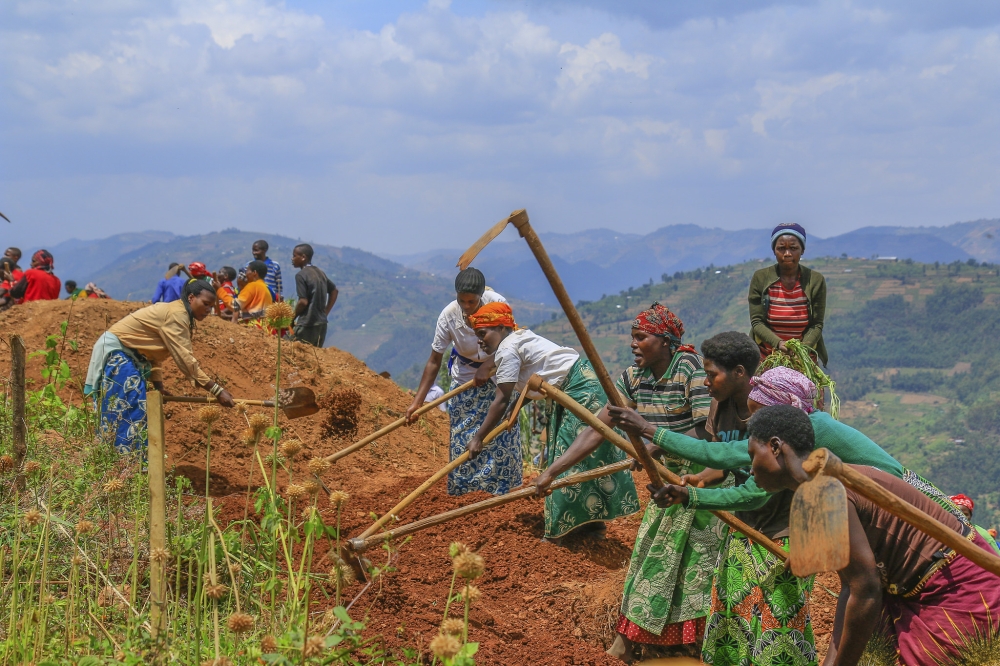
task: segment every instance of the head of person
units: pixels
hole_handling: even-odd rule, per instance
[[[252,246],[252,254],[256,260],[262,261],[267,258],[267,254],[269,247],[268,243],[262,239],[254,242]]]
[[[790,405],[775,405],[761,408],[752,416],[747,425],[749,440],[748,448],[754,477],[758,486],[770,492],[796,487],[793,473],[799,471],[803,462],[815,448],[815,438],[812,424],[805,412]]]
[[[54,267],[54,257],[46,250],[42,249],[35,252],[32,256],[31,263],[31,267],[51,272]]]
[[[5,251],[4,256],[12,259],[15,265],[22,258],[22,253],[20,249],[15,247],[8,247]]]
[[[177,262],[171,262],[168,267],[168,271],[172,270],[181,265]]]
[[[191,278],[202,278],[211,277],[211,275],[204,263],[198,262],[193,262],[188,265],[188,272]]]
[[[237,276],[237,271],[232,266],[223,266],[218,271],[216,277],[222,282],[232,282]]]
[[[704,382],[712,398],[720,402],[746,391],[760,361],[760,350],[756,343],[745,334],[733,331],[718,334],[702,342],[701,349],[706,377]]]
[[[649,308],[639,313],[631,325],[631,349],[636,365],[640,368],[649,368],[661,362],[669,362],[675,352],[683,346],[682,341],[684,326],[681,320],[665,306],[655,301]],[[686,347],[692,351],[694,348]]]
[[[486,287],[486,280],[484,274],[476,268],[470,267],[459,272],[455,280],[456,299],[466,318],[477,312],[482,304],[481,299]]]
[[[293,267],[301,269],[311,263],[314,253],[313,248],[308,244],[299,244],[293,248],[292,258],[291,258]]]
[[[256,260],[249,263],[249,264],[246,268],[246,280],[248,283],[264,279],[267,273],[267,265],[262,261]]]
[[[65,289],[68,294],[72,294],[76,291],[77,285],[76,281],[72,280],[67,280],[65,283]]]
[[[950,497],[951,502],[956,505],[968,519],[972,519],[974,508],[974,501],[966,495],[961,493]]]
[[[510,306],[505,303],[496,302],[486,304],[468,317],[469,323],[474,330],[479,340],[479,345],[486,354],[494,354],[501,342],[517,328]]]
[[[181,299],[193,320],[201,321],[212,311],[216,303],[216,294],[210,283],[202,279],[190,278],[186,282],[182,291]]]
[[[752,414],[763,407],[778,405],[789,405],[798,409],[808,415],[815,411],[814,402],[817,395],[817,388],[814,383],[801,373],[790,368],[778,366],[750,379],[751,389],[748,399],[748,406]]]
[[[771,239],[772,250],[778,265],[783,269],[797,269],[800,260],[805,250],[806,233],[803,227],[796,223],[786,223],[776,226],[772,232]]]

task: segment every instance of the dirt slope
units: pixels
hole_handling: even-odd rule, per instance
[[[458,539],[483,553],[488,569],[479,583],[484,598],[471,614],[471,639],[482,643],[477,662],[485,665],[533,662],[540,664],[619,664],[603,652],[620,593],[623,576],[639,521],[639,514],[611,524],[605,542],[587,538],[569,542],[565,548],[538,542],[542,534],[541,503],[524,501],[464,521],[426,530],[401,546],[395,569],[359,599],[354,609],[368,614],[372,632],[383,635],[390,646],[425,646],[436,632],[451,578],[448,544]],[[409,396],[392,382],[377,375],[353,356],[333,348],[318,350],[295,342],[282,345],[282,386],[311,386],[325,407],[319,414],[281,424],[305,444],[302,460],[331,453],[400,417],[410,402]],[[445,414],[433,409],[422,424],[401,428],[364,450],[337,463],[323,479],[330,488],[346,490],[352,497],[343,519],[346,534],[355,535],[370,525],[369,512],[383,513],[447,461],[448,422]],[[210,318],[196,326],[193,350],[205,369],[238,397],[265,399],[274,394],[276,340],[260,331]],[[46,336],[59,333],[60,323],[68,320],[67,338],[80,342],[76,353],[67,345],[64,353],[76,381],[83,382],[93,342],[110,324],[142,306],[137,303],[87,300],[70,305],[67,301],[31,303],[0,314],[0,336],[21,335],[29,352],[43,348]],[[251,453],[238,439],[246,424],[233,412],[214,426],[212,442],[212,494],[218,496],[223,517],[242,517],[247,485],[260,483],[259,470],[251,479]],[[191,479],[198,493],[204,488],[204,426],[196,419],[197,406],[167,405],[168,468]],[[407,522],[485,498],[482,494],[449,498],[442,481],[404,514]],[[166,369],[166,390],[176,394],[198,394],[168,361]],[[817,633],[828,633],[833,599],[818,589]],[[41,358],[29,360],[28,376],[40,382]],[[63,399],[82,402],[79,387],[66,388]],[[0,373],[9,374],[9,354],[0,352]],[[321,613],[325,602],[317,598],[316,610]]]

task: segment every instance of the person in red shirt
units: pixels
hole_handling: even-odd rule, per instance
[[[31,266],[13,286],[10,293],[16,299],[23,299],[19,302],[26,302],[38,300],[55,300],[59,298],[61,287],[61,281],[53,274],[54,258],[47,250],[41,249],[32,256]]]

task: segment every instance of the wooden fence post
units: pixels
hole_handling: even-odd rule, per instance
[[[162,394],[158,391],[152,390],[147,393],[147,412],[148,464],[150,503],[150,554],[166,552],[166,520],[164,464],[164,427]],[[166,560],[160,557],[150,557],[150,614],[151,634],[154,639],[167,628]]]
[[[25,478],[22,470],[24,461],[27,454],[26,441],[25,398],[26,385],[25,374],[26,355],[23,340],[19,335],[12,335],[10,343],[12,356],[11,373],[12,401],[12,421],[15,467],[17,474],[15,482],[19,490],[25,490]]]

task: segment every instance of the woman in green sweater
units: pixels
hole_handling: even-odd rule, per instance
[[[753,338],[761,348],[762,358],[776,349],[786,351],[786,341],[796,339],[814,351],[825,367],[829,359],[822,335],[826,304],[826,279],[818,272],[799,264],[805,249],[806,232],[799,224],[791,223],[779,225],[772,231],[771,244],[776,260],[775,265],[757,270],[751,280],[748,297]]]

